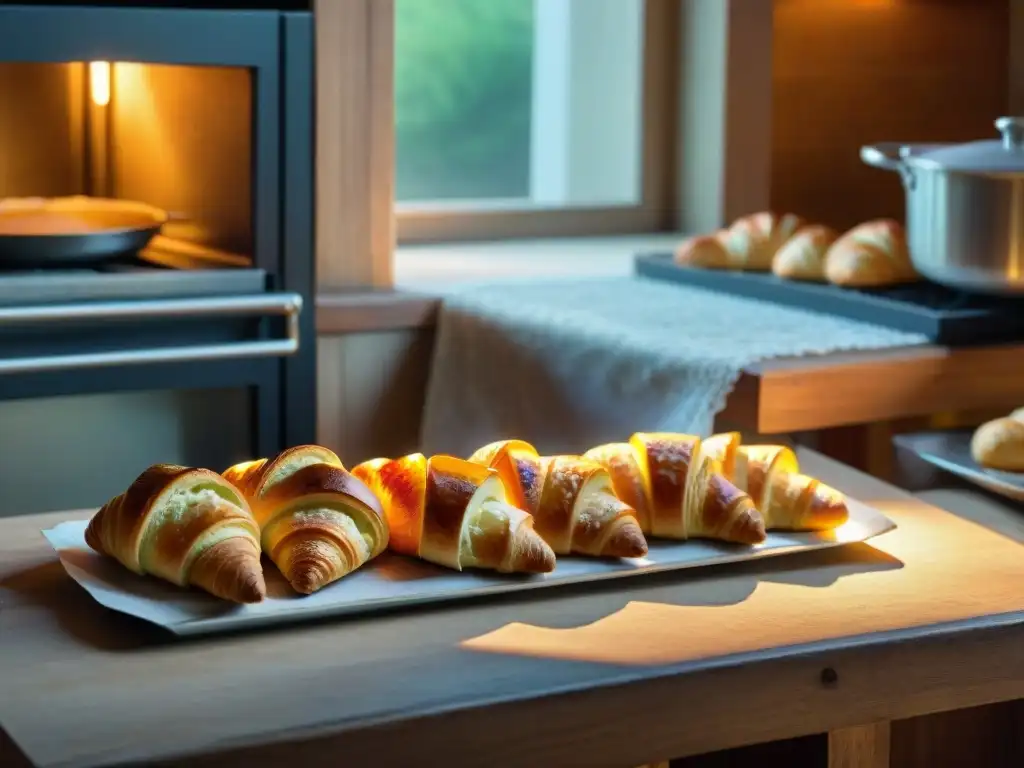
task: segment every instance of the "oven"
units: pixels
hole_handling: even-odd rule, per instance
[[[39,198],[132,201],[166,212],[166,221],[143,247],[93,258],[49,260],[21,247],[19,260],[4,259],[4,230],[0,224],[0,515],[97,506],[124,488],[146,466],[163,461],[221,469],[237,461],[315,439],[315,343],[311,295],[313,280],[313,22],[308,3],[53,2],[0,5],[0,209]]]

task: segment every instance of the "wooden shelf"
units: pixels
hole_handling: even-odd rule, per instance
[[[725,423],[766,435],[876,422],[944,412],[991,408],[1014,408],[1024,403],[1024,345],[1011,345],[954,349],[928,345],[876,351],[769,360],[744,372],[719,419]]]

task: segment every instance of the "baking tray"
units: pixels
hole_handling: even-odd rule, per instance
[[[772,274],[694,268],[675,265],[672,254],[638,254],[634,260],[635,273],[644,277],[698,287],[738,296],[763,300],[792,307],[924,335],[933,343],[951,346],[1024,340],[1024,302],[1018,299],[982,296],[955,291],[926,281],[896,287],[866,290],[845,288],[829,284],[781,279]]]
[[[970,446],[973,430],[937,431],[897,435],[893,439],[896,446],[910,451],[926,462],[992,492],[1016,501],[1024,502],[1024,473],[1010,472],[988,469],[975,462],[971,455]]]
[[[57,552],[65,570],[100,604],[160,626],[179,636],[211,634],[339,616],[367,615],[399,607],[451,602],[472,597],[493,596],[559,586],[737,562],[864,541],[894,528],[895,524],[878,511],[849,499],[850,520],[836,531],[815,533],[770,532],[765,543],[754,548],[696,540],[685,542],[650,541],[648,557],[628,560],[608,560],[560,556],[554,573],[529,576],[503,575],[480,570],[457,572],[387,552],[353,574],[309,596],[297,596],[272,565],[265,565],[268,596],[262,603],[244,606],[231,605],[199,591],[180,589],[159,579],[136,576],[111,559],[98,555],[85,544],[84,534],[88,521],[69,521],[42,532]]]

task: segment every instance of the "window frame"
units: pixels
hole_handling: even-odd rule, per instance
[[[405,222],[405,242],[426,242],[556,236],[709,231],[742,214],[770,207],[773,0],[648,0],[645,28],[660,19],[661,27],[646,47],[641,205],[633,208],[506,212],[496,216],[425,217],[417,234]],[[314,0],[316,72],[315,167],[316,289],[321,292],[392,288],[396,225],[394,205],[394,0]]]
[[[515,238],[530,238],[622,234],[656,231],[671,227],[673,216],[674,135],[679,5],[677,0],[644,0],[643,17],[639,198],[636,202],[593,207],[519,206],[511,203],[462,207],[440,203],[395,210],[397,238],[400,245],[411,244]]]

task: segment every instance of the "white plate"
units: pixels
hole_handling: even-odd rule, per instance
[[[894,528],[895,524],[877,511],[849,499],[850,520],[836,531],[815,533],[770,532],[764,544],[750,547],[695,540],[686,542],[650,541],[647,558],[611,560],[560,556],[554,573],[530,576],[506,576],[482,570],[453,571],[391,553],[384,553],[362,569],[307,597],[295,594],[272,565],[265,565],[268,595],[262,603],[238,607],[197,590],[180,589],[160,579],[136,576],[111,559],[96,554],[83,540],[87,521],[69,521],[42,532],[57,552],[66,571],[100,604],[158,625],[178,635],[200,635],[335,616],[367,614],[394,607],[436,603],[600,580],[721,564],[802,551],[823,549],[865,540]]]
[[[973,430],[943,431],[898,435],[893,438],[895,444],[912,452],[928,463],[993,492],[1016,501],[1024,501],[1024,473],[1010,472],[988,469],[975,462],[971,454],[970,447]]]

